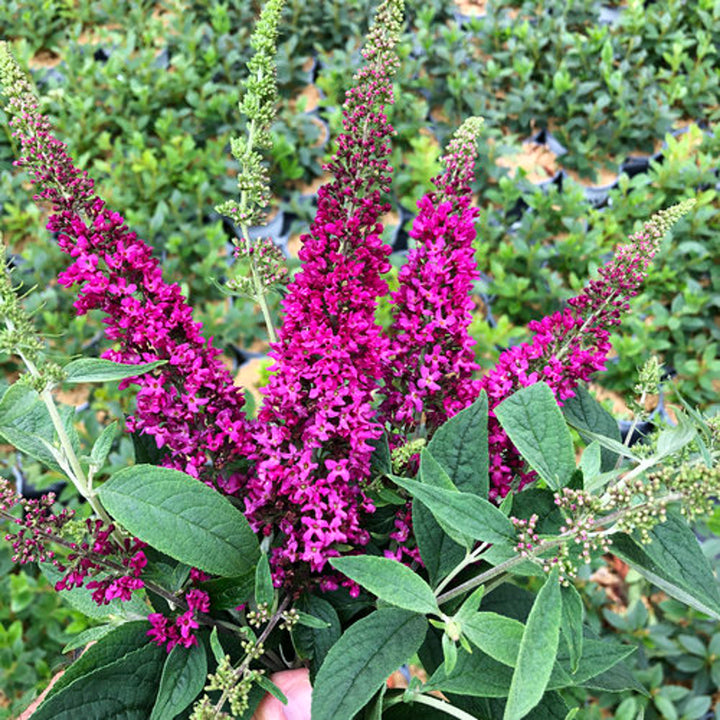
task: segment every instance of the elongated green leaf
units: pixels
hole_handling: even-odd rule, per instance
[[[117,422],[113,422],[104,428],[93,445],[90,456],[92,464],[98,470],[102,468],[112,447],[113,442],[116,434],[117,426]]]
[[[272,605],[274,594],[274,588],[268,559],[266,554],[262,553],[260,559],[256,567],[255,584],[255,597],[256,603],[261,604]]]
[[[98,494],[109,513],[132,534],[173,558],[207,572],[228,577],[243,574],[255,565],[259,557],[259,544],[244,515],[222,496],[201,482],[177,470],[147,465],[136,465],[118,471],[101,488]]]
[[[562,604],[562,620],[561,629],[567,645],[570,663],[570,669],[572,673],[577,672],[583,652],[583,631],[582,627],[583,615],[583,606],[582,599],[573,585],[561,588]]]
[[[174,718],[191,704],[202,690],[207,679],[207,658],[204,644],[200,643],[196,646],[188,648],[177,645],[172,649],[165,662],[162,673],[156,699],[149,720],[163,720]]]
[[[655,585],[678,600],[720,621],[720,594],[711,568],[700,547],[694,534],[683,518],[673,513],[669,513],[667,521],[655,527],[650,533],[652,540],[649,545],[641,545],[629,536],[622,534],[613,535],[613,552]]]
[[[466,550],[449,537],[444,531],[427,507],[420,502],[413,502],[412,507],[412,518],[415,537],[432,586],[436,587],[439,583],[465,556]]]
[[[525,627],[520,621],[491,612],[479,612],[466,621],[462,623],[462,631],[473,644],[495,660],[511,667],[515,667]]]
[[[558,579],[558,569],[553,569],[537,596],[529,615],[519,649],[517,664],[513,676],[504,715],[504,720],[519,720],[527,715],[540,701],[547,687],[554,666],[558,648],[562,613],[560,589]]]
[[[115,381],[137,376],[144,374],[166,363],[164,360],[134,365],[117,363],[106,359],[94,358],[82,358],[71,362],[63,368],[66,374],[64,381],[69,383]]]
[[[432,590],[423,579],[409,568],[396,560],[381,557],[367,556],[348,556],[329,560],[332,566],[373,594],[387,602],[398,607],[424,614],[439,614],[440,610]]]
[[[439,522],[454,528],[460,533],[485,542],[498,543],[515,542],[516,534],[511,522],[499,509],[486,500],[478,496],[462,492],[455,492],[430,486],[416,481],[400,478],[392,478],[396,483],[407,490],[418,500],[427,506]]]
[[[462,624],[474,617],[478,610],[482,601],[485,591],[485,586],[479,586],[465,599],[462,605],[455,615],[455,620]]]
[[[255,571],[251,569],[242,575],[232,577],[215,579],[201,583],[199,587],[209,594],[212,608],[216,610],[224,610],[233,609],[249,600],[254,590],[255,584]]]
[[[324,629],[330,627],[330,623],[322,620],[302,611],[297,611],[297,620],[298,624],[311,628]]]
[[[420,454],[420,466],[418,478],[422,483],[431,487],[441,488],[450,491],[457,492],[458,490],[450,478],[448,474],[430,452],[427,448],[423,448]],[[445,534],[449,536],[455,543],[464,547],[468,547],[472,546],[472,538],[457,531],[453,526],[445,524],[442,520],[435,518]]]
[[[38,392],[27,385],[22,383],[14,383],[7,388],[0,399],[0,425],[11,425],[17,418],[30,411],[33,406],[40,402]]]
[[[117,626],[108,624],[89,628],[78,634],[69,642],[63,647],[62,651],[63,655],[73,650],[84,647],[92,642],[96,642],[113,630]]]
[[[326,623],[326,627],[318,628],[299,625],[294,627],[292,633],[293,642],[300,657],[310,659],[311,663],[311,675],[314,675],[322,664],[331,647],[337,642],[341,634],[341,624],[337,613],[334,608],[327,600],[312,595],[302,597],[297,607],[322,622]]]
[[[572,438],[552,391],[545,383],[537,383],[518,391],[498,405],[494,411],[497,418],[510,439],[523,457],[554,490],[568,485],[575,468]]]
[[[48,699],[57,694],[76,680],[118,660],[126,655],[146,646],[149,641],[146,633],[150,628],[149,623],[145,620],[125,623],[113,629],[84,652],[65,672],[56,682],[46,695]]]
[[[507,697],[512,677],[512,669],[479,651],[475,650],[472,654],[465,652],[460,653],[455,667],[451,674],[446,672],[445,668],[442,664],[431,677],[425,687],[427,691],[437,690],[448,693],[479,697]]]
[[[407,661],[421,646],[427,630],[427,622],[424,617],[408,611],[392,608],[382,608],[352,625],[330,651],[316,677],[312,698],[312,720],[338,720],[342,718],[350,718],[366,704],[394,670]]]
[[[37,460],[50,469],[65,476],[66,473],[60,465],[56,456],[50,449],[45,438],[35,433],[29,433],[16,427],[6,426],[0,426],[0,439],[11,445],[21,452]]]
[[[569,673],[569,678],[573,684],[580,684],[588,682],[593,678],[604,673],[619,664],[637,650],[634,646],[624,645],[607,640],[601,640],[590,638],[583,638],[583,651],[576,670],[572,671],[572,654],[563,647],[558,654],[558,664]],[[560,682],[551,682],[550,687],[558,689],[564,686]],[[559,675],[558,681],[562,680]]]
[[[588,436],[582,431],[591,431],[620,443],[621,437],[617,422],[590,393],[584,386],[578,386],[575,390],[575,396],[564,401],[562,411],[568,423],[578,430],[587,442]],[[603,447],[601,454],[601,469],[605,472],[613,469],[617,461],[617,454],[607,447]]]
[[[488,474],[488,403],[486,394],[484,390],[474,403],[451,418],[436,431],[427,448],[448,474],[451,480],[460,491],[477,494],[486,499],[489,487]]]
[[[147,720],[154,702],[164,662],[167,655],[164,649],[152,644],[148,644],[79,678],[57,693],[46,699],[33,715],[33,720],[72,720],[98,718],[104,720]]]
[[[580,468],[583,472],[584,484],[586,488],[589,482],[601,473],[602,461],[602,448],[596,441],[592,441],[584,450],[580,462]]]

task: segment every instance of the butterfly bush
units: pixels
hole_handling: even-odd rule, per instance
[[[114,344],[103,355],[122,364],[167,360],[158,370],[125,382],[138,386],[136,408],[127,429],[151,436],[166,453],[164,462],[238,498],[269,551],[274,583],[296,593],[315,584],[327,591],[347,582],[327,565],[330,558],[362,549],[369,541],[368,520],[373,513],[371,457],[384,432],[391,448],[411,457],[417,444],[486,391],[490,406],[489,429],[491,497],[497,500],[534,479],[495,417],[492,409],[519,388],[544,380],[561,404],[573,395],[575,388],[605,366],[610,346],[609,335],[638,291],[665,230],[690,207],[685,203],[652,218],[564,310],[530,324],[532,341],[503,351],[495,367],[479,379],[468,329],[471,319],[471,291],[477,272],[473,254],[477,215],[470,192],[481,120],[470,118],[450,141],[433,189],[420,200],[411,235],[416,243],[399,275],[399,289],[390,295],[393,322],[387,333],[374,321],[378,300],[388,295],[389,248],[381,239],[392,170],[388,161],[393,130],[387,115],[398,61],[394,48],[402,28],[402,0],[381,3],[363,53],[364,62],[343,105],[343,129],[327,169],[333,179],[318,192],[317,214],[298,254],[303,265],[287,288],[277,335],[268,321],[274,364],[257,420],[246,420],[243,397],[176,285],[165,281],[154,253],[96,193],[93,181],[76,167],[39,109],[30,87],[4,45],[0,45],[0,77],[22,154],[17,164],[28,169],[39,200],[53,206],[48,225],[73,263],[58,276],[62,285],[78,287],[77,313],[103,310],[106,337]],[[242,106],[258,133],[258,147],[265,147],[275,95],[272,63],[280,0],[271,0],[253,39],[258,56]],[[241,165],[240,198],[217,208],[240,226],[243,239],[237,251],[247,259],[258,255],[246,232],[248,223],[262,218],[268,177],[251,141],[233,140],[233,152]],[[158,644],[192,646],[199,615],[208,611],[208,597],[196,587],[187,592],[179,615],[153,614],[151,636]],[[408,504],[399,510],[391,537],[398,548],[389,555],[419,562]],[[125,600],[142,570],[141,546],[124,547],[126,586],[96,587],[99,602],[118,595]],[[239,283],[265,310],[263,295],[278,273],[273,265],[270,280],[253,264],[251,278]],[[195,572],[192,582],[207,579]]]
[[[478,369],[472,348],[474,343],[468,332],[472,316],[472,285],[478,275],[474,255],[475,225],[478,209],[470,206],[471,190],[478,136],[482,123],[478,117],[466,121],[449,144],[447,155],[442,158],[444,172],[432,180],[437,189],[418,200],[418,212],[409,234],[416,242],[399,274],[399,289],[391,294],[393,317],[388,361],[384,369],[385,399],[381,407],[381,418],[392,429],[391,444],[400,443],[415,432],[423,422],[429,435],[446,420],[472,401],[469,391],[471,378]]]

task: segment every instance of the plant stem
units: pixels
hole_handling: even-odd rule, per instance
[[[438,604],[441,605],[507,572],[526,560],[536,560],[546,552],[561,546],[575,537],[575,533],[569,532],[554,538],[542,541],[524,556],[520,555],[510,558],[437,597]],[[646,502],[629,507],[620,508],[597,520],[596,527],[611,526],[594,534],[606,536],[614,534],[612,526],[629,511],[635,512],[654,503]],[[679,493],[673,493],[658,499],[665,503],[678,502],[683,496]]]
[[[270,619],[255,643],[255,647],[261,644],[265,641],[281,618],[290,601],[289,596],[285,596],[281,601],[276,611]],[[252,654],[248,653],[234,672],[235,677],[239,680],[247,670],[253,658]],[[231,688],[226,688],[218,701],[214,706],[213,711],[216,717],[221,712],[224,705],[228,698]]]
[[[481,543],[476,549],[466,555],[466,557],[451,571],[437,587],[435,590],[435,595],[439,596],[445,588],[464,568],[480,559],[479,557],[484,551],[490,547],[490,543]]]

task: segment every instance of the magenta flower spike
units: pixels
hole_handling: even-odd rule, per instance
[[[392,80],[398,61],[393,49],[401,28],[403,0],[387,0],[380,5],[363,54],[365,65],[355,76],[355,86],[347,92],[343,110],[344,133],[339,136],[334,157],[326,168],[335,178],[318,192],[318,210],[309,234],[304,235],[299,256],[304,265],[291,284],[283,304],[284,320],[270,354],[276,360],[259,417],[255,477],[250,480],[246,508],[255,525],[268,534],[279,528],[280,542],[271,555],[275,582],[298,585],[298,572],[322,572],[328,558],[339,554],[338,546],[365,545],[370,537],[360,524],[361,513],[374,511],[361,486],[370,472],[371,442],[382,434],[372,403],[382,371],[381,360],[388,346],[374,318],[378,297],[388,293],[382,274],[388,271],[390,248],[382,242],[380,217],[388,208],[382,197],[389,189],[391,169],[388,162],[392,129],[383,108],[392,101]],[[335,586],[329,575],[323,582],[325,587]]]
[[[116,344],[102,355],[117,362],[136,363],[161,359],[169,362],[154,373],[123,381],[122,387],[132,383],[139,387],[136,414],[128,420],[128,429],[153,435],[159,448],[168,448],[167,465],[209,481],[214,477],[223,491],[234,494],[241,486],[241,477],[226,470],[237,458],[247,455],[253,445],[244,412],[244,396],[219,358],[220,351],[202,336],[201,324],[192,320],[192,311],[176,283],[168,284],[163,280],[161,268],[150,247],[129,230],[120,214],[110,210],[96,193],[93,180],[75,166],[63,143],[54,138],[49,120],[40,113],[30,85],[4,44],[0,44],[0,70],[15,136],[21,140],[22,156],[15,164],[27,168],[37,192],[33,199],[53,203],[47,229],[58,233],[60,248],[74,259],[71,265],[58,276],[63,286],[79,285],[76,311],[82,315],[95,308],[104,311],[105,335]]]
[[[468,332],[473,304],[471,293],[477,274],[473,245],[476,234],[477,209],[470,206],[472,198],[470,184],[474,175],[477,137],[482,125],[482,118],[469,118],[457,131],[442,159],[444,172],[432,180],[436,188],[418,201],[418,212],[409,235],[417,241],[399,275],[399,289],[391,294],[393,313],[388,361],[384,369],[385,399],[381,408],[382,418],[396,434],[390,437],[391,445],[401,444],[417,431],[430,435],[446,420],[471,402],[471,376],[478,369],[472,348],[475,343]]]
[[[524,471],[522,460],[491,410],[509,395],[522,388],[543,380],[552,388],[559,405],[575,395],[574,390],[580,383],[588,381],[594,373],[604,369],[611,346],[610,332],[630,309],[629,300],[637,294],[647,275],[647,268],[659,249],[660,243],[668,229],[693,207],[695,200],[690,199],[656,214],[644,225],[644,229],[629,238],[630,242],[619,247],[613,259],[599,270],[599,277],[589,282],[582,293],[568,301],[568,308],[527,325],[535,334],[531,341],[510,348],[501,354],[495,367],[474,384],[474,397],[484,388],[489,400],[490,497],[496,499],[504,497],[512,489],[515,476],[519,478],[519,489],[536,478],[534,473]]]

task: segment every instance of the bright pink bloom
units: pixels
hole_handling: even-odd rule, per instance
[[[356,75],[356,86],[347,93],[343,111],[345,132],[337,139],[337,150],[328,168],[335,180],[319,190],[317,216],[299,254],[304,265],[289,287],[283,304],[284,320],[270,354],[276,360],[259,417],[256,475],[250,480],[246,508],[255,525],[268,533],[277,527],[280,543],[272,553],[275,583],[303,584],[305,577],[296,577],[299,565],[304,575],[323,571],[328,558],[339,554],[338,545],[365,545],[370,537],[360,524],[361,514],[374,511],[361,486],[369,475],[372,442],[383,433],[374,416],[373,399],[382,370],[381,361],[387,345],[375,320],[376,301],[389,289],[380,275],[389,270],[389,247],[382,242],[380,217],[388,208],[381,196],[390,189],[389,138],[393,132],[383,108],[392,101],[392,79],[398,61],[391,49],[400,27],[395,11],[386,3],[381,8],[364,54],[367,63]]]
[[[610,349],[610,331],[621,322],[622,315],[630,309],[629,300],[637,294],[647,274],[647,268],[657,252],[661,239],[672,224],[693,206],[691,201],[682,203],[656,215],[645,224],[644,230],[631,236],[629,243],[618,248],[613,260],[599,270],[599,278],[591,281],[580,295],[568,301],[570,307],[527,325],[535,334],[531,341],[511,348],[502,353],[495,367],[474,384],[476,396],[482,388],[487,392],[490,406],[489,430],[491,498],[502,498],[511,490],[515,476],[519,477],[519,488],[533,480],[536,474],[524,472],[522,459],[495,418],[492,409],[515,391],[540,381],[546,382],[554,392],[559,404],[572,397],[579,383],[588,381],[593,373],[604,369]]]

